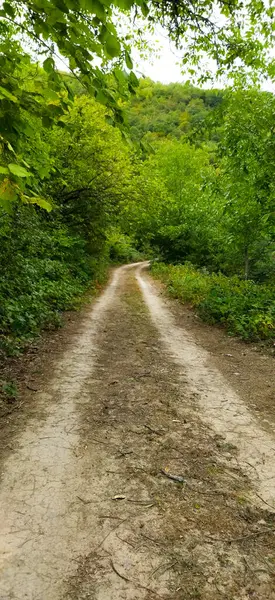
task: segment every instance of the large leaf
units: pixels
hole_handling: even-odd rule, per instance
[[[48,57],[43,63],[43,67],[46,72],[48,73],[52,73],[54,70],[54,68],[55,64],[53,59],[51,58],[53,57]]]
[[[108,57],[113,58],[117,56],[119,56],[121,48],[120,44],[118,40],[114,35],[110,34],[106,37],[105,43],[105,47],[106,53]]]
[[[28,203],[35,204],[44,209],[48,212],[50,212],[53,208],[50,202],[46,200],[43,198],[36,196],[38,197],[32,197],[24,196],[24,199],[26,199]]]
[[[32,176],[30,175],[32,174],[23,167],[22,166],[15,163],[9,163],[8,166],[9,172],[18,177],[24,178]]]
[[[126,51],[125,54],[125,59],[127,67],[131,70],[133,69],[133,63],[130,55],[128,51]]]
[[[90,13],[94,14],[102,21],[106,20],[106,15],[104,7],[101,2],[98,1],[100,0],[85,0],[84,3],[85,7]]]

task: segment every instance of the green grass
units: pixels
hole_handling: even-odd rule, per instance
[[[156,262],[152,267],[152,274],[166,284],[169,293],[183,302],[191,304],[203,320],[211,324],[219,323],[224,325],[230,335],[236,335],[247,341],[264,340],[275,338],[275,289],[274,285],[257,284],[252,281],[244,281],[237,277],[227,277],[221,274],[209,274],[198,270],[189,264],[174,266]]]

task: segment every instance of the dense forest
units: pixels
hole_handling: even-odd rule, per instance
[[[230,331],[248,339],[273,339],[275,327],[275,240],[274,235],[275,97],[239,77],[232,87],[222,90],[194,87],[189,83],[164,85],[136,77],[133,68],[129,36],[116,31],[113,7],[127,14],[134,5],[142,18],[166,24],[172,40],[184,39],[188,29],[205,22],[205,15],[213,3],[199,3],[195,20],[187,2],[115,2],[59,2],[4,2],[0,17],[0,125],[1,129],[0,210],[1,273],[0,278],[0,345],[2,354],[17,354],[42,328],[60,325],[62,311],[77,306],[85,291],[104,283],[110,262],[125,262],[144,257],[158,259],[152,271],[164,280],[173,294],[197,307],[201,315],[212,322],[224,322]],[[245,50],[237,38],[229,53],[222,35],[219,40],[221,56],[220,69],[234,68],[235,60],[242,57],[243,69],[265,69],[272,75],[272,64],[265,61],[262,48],[249,33]],[[263,15],[265,9],[251,2],[249,12],[255,35],[259,14]],[[208,27],[195,46],[213,55]],[[62,71],[55,66],[56,50],[68,61]],[[221,12],[227,17],[228,4],[221,2]],[[267,14],[265,33],[267,41],[270,33]],[[101,66],[94,66],[93,56],[101,59]],[[228,27],[236,37],[230,16]],[[236,17],[241,7],[235,2]]]

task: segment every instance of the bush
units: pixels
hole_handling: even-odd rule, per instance
[[[18,354],[25,344],[43,329],[60,326],[62,321],[62,311],[78,308],[83,293],[92,286],[96,288],[103,283],[107,273],[108,263],[105,256],[90,256],[87,251],[86,242],[80,235],[74,234],[66,226],[43,219],[32,207],[20,207],[15,215],[2,215],[0,230],[0,241],[1,247],[0,264],[0,351],[5,355]]]
[[[121,233],[119,229],[113,227],[109,230],[107,238],[107,246],[108,244],[110,258],[113,262],[118,263],[136,262],[142,260],[143,256],[135,247],[133,239],[127,235]]]
[[[175,297],[194,306],[202,319],[212,324],[221,323],[225,325],[230,335],[237,335],[246,340],[263,340],[275,338],[275,288],[271,285],[257,284],[252,281],[244,281],[237,277],[227,277],[221,274],[211,274],[197,270],[190,264],[176,266],[166,265],[162,263],[153,263],[152,268],[152,273],[166,284],[170,294]]]

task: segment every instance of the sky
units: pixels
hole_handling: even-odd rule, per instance
[[[159,48],[158,53],[159,57],[155,56],[150,60],[141,60],[136,57],[135,64],[135,70],[138,71],[138,75],[141,74],[151,78],[152,80],[161,82],[167,84],[167,83],[182,82],[186,79],[181,72],[181,68],[179,64],[180,60],[180,54],[167,38],[163,32],[159,31],[156,35],[156,46]]]
[[[188,74],[183,74],[181,69],[180,62],[181,57],[180,53],[170,41],[165,33],[165,31],[159,28],[157,32],[152,37],[150,41],[152,45],[158,48],[157,52],[158,56],[154,56],[150,59],[142,60],[133,52],[133,56],[135,64],[134,69],[138,76],[142,75],[150,78],[154,81],[157,81],[165,84],[172,83],[183,83],[189,78]],[[203,85],[200,84],[199,87],[211,88],[212,87],[223,87],[226,85],[226,81],[218,82],[217,80],[212,83],[211,81]],[[269,80],[262,83],[261,88],[268,91],[275,93],[275,85]],[[210,61],[213,63],[213,73],[215,70],[214,61]],[[208,66],[211,65],[209,61]]]
[[[132,53],[134,61],[134,70],[138,77],[143,76],[148,77],[154,81],[166,84],[171,83],[183,83],[191,77],[187,74],[183,74],[180,64],[181,60],[180,50],[176,49],[174,45],[169,40],[165,31],[159,27],[156,31],[149,39],[150,45],[157,51],[151,55],[151,58],[141,59],[139,53],[133,48]],[[226,80],[220,81],[215,80],[212,82],[210,81],[204,85],[200,84],[199,87],[209,88],[213,87],[217,88],[226,86]],[[262,89],[275,93],[275,85],[269,80],[262,84]],[[55,61],[59,69],[64,70],[64,61]],[[209,61],[208,68],[212,64],[213,73],[215,69],[214,61]]]

